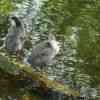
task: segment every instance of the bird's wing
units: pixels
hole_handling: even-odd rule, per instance
[[[50,46],[49,48],[46,41],[44,41],[44,42],[39,44],[34,48],[33,48],[32,52],[32,56],[36,57],[40,57],[47,56],[48,55],[50,51]]]

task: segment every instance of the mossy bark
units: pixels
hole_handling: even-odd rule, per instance
[[[24,94],[29,94],[29,92],[30,90],[33,94],[33,92],[37,92],[38,96],[36,94],[36,98],[40,98],[38,97],[44,98],[42,97],[48,95],[48,93],[52,92],[56,92],[60,94],[63,94],[65,96],[70,96],[79,97],[80,95],[78,91],[76,91],[68,86],[67,85],[63,85],[55,81],[48,79],[48,78],[47,74],[46,74],[39,72],[34,71],[32,67],[24,64],[19,61],[16,60],[12,58],[7,57],[9,56],[4,55],[4,53],[0,52],[0,70],[1,68],[0,75],[0,94],[1,96],[6,95],[4,96],[18,95],[22,98],[25,98],[27,96],[27,98],[28,98],[28,96]],[[28,99],[28,100],[32,100],[30,99]],[[30,95],[29,97],[31,97],[32,98]]]

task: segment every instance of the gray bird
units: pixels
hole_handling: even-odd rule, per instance
[[[56,40],[55,36],[51,34],[49,34],[48,40],[43,41],[43,42],[38,44],[32,49],[32,53],[28,56],[27,61],[28,63],[34,67],[40,67],[41,68],[45,66],[53,63],[54,61],[55,56],[58,54],[59,50],[59,42],[57,41]]]
[[[25,40],[25,30],[24,25],[21,20],[17,17],[16,16],[12,16],[10,19],[10,24],[11,24],[8,30],[8,33],[6,39],[6,43],[5,43],[7,51],[12,54],[15,54],[21,51],[22,51]]]

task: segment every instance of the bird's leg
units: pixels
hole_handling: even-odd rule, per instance
[[[19,59],[19,60],[23,60],[23,58],[25,55],[23,50],[18,50],[16,53],[16,54]]]
[[[38,72],[42,72],[41,71],[38,67],[38,66],[34,69]]]
[[[40,69],[40,72],[43,73],[44,69],[43,71],[44,67],[43,69],[44,65],[45,64],[42,64],[39,69]]]
[[[46,64],[42,64],[41,69],[41,73],[44,74],[48,74],[47,69],[47,65]]]

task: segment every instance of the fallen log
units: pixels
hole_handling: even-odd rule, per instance
[[[9,83],[8,86],[5,85],[5,87],[11,87],[10,88],[10,90],[13,85],[14,85],[13,89],[14,88],[16,89],[17,87],[16,82],[17,84],[19,80],[23,80],[25,83],[24,79],[25,81],[27,76],[28,78],[28,79],[32,80],[33,89],[34,91],[34,87],[36,92],[37,90],[39,94],[43,96],[47,96],[48,97],[52,95],[53,96],[53,95],[57,95],[56,96],[56,98],[67,98],[71,96],[76,97],[80,97],[80,96],[79,92],[71,88],[67,85],[64,85],[59,83],[54,80],[52,80],[48,79],[48,78],[47,74],[46,74],[39,72],[34,71],[34,70],[31,66],[23,64],[21,61],[17,61],[16,59],[10,58],[3,53],[0,53],[0,70],[1,68],[4,72],[4,74],[1,74],[1,77],[8,75],[7,76],[9,77],[3,78],[7,81],[3,82],[0,82],[1,83],[6,83],[8,82]],[[0,86],[1,88],[3,84],[2,85],[0,83]],[[7,89],[4,90],[8,89],[7,92],[8,90],[9,92],[9,88],[5,88]],[[56,100],[54,99],[50,99],[51,100]],[[62,100],[64,99],[60,99],[58,100]],[[3,79],[0,79],[0,81],[1,80]],[[2,93],[4,93],[3,91]],[[55,97],[55,96],[53,97],[53,98]],[[49,100],[48,98],[47,100]],[[14,91],[13,92],[14,94]]]

